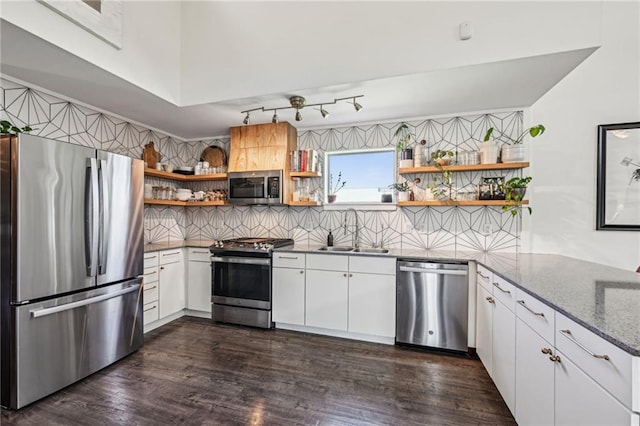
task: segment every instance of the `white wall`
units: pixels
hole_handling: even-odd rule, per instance
[[[121,50],[116,49],[35,0],[3,0],[0,11],[0,17],[27,31],[156,95],[175,104],[180,103],[180,48],[181,12],[180,1],[123,1],[123,41]]]
[[[602,47],[531,107],[531,124],[544,123],[547,129],[543,142],[531,141],[531,172],[534,177],[531,199],[534,212],[530,221],[531,234],[522,246],[532,252],[557,253],[632,270],[640,266],[640,232],[622,231],[595,231],[596,203],[597,124],[640,121],[640,2],[603,2]]]
[[[545,1],[455,2],[366,2],[191,2],[183,2],[182,61],[183,105],[240,98],[341,84],[351,84],[362,81],[498,61],[597,46],[600,34],[600,2],[549,2]],[[458,32],[459,24],[467,20],[472,21],[475,35],[469,42],[460,43]]]

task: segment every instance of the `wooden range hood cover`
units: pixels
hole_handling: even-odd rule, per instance
[[[283,170],[285,174],[289,172],[290,168],[289,152],[297,149],[297,129],[287,122],[273,123],[239,126],[230,128],[231,138],[228,165],[228,171],[233,172],[264,170]]]

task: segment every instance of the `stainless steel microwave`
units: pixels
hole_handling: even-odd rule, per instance
[[[259,204],[265,204],[269,205],[276,204],[283,204],[283,170],[268,170],[264,171],[228,172],[228,199],[230,203],[250,205]]]

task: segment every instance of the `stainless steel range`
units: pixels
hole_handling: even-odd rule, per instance
[[[210,246],[212,267],[212,317],[214,321],[265,328],[272,328],[271,315],[272,277],[271,267],[272,261],[272,250],[276,248],[290,246],[294,243],[292,239],[258,238],[240,238],[220,241],[216,241]]]

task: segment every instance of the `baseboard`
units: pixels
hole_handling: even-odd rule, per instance
[[[313,327],[282,323],[275,323],[275,328],[306,333],[324,335],[355,340],[391,345],[395,345],[395,337],[391,337],[371,335],[356,333]]]

